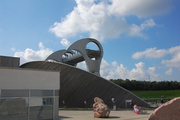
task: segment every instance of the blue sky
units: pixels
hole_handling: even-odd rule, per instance
[[[116,79],[120,78],[125,79],[148,80],[154,81],[167,80],[180,81],[180,26],[180,17],[179,12],[180,0],[100,0],[21,0],[0,0],[0,55],[7,56],[15,56],[21,58],[21,64],[31,61],[43,60],[51,53],[61,49],[66,49],[69,45],[82,38],[94,38],[100,41],[104,49],[104,53],[100,73],[102,77],[109,79]],[[77,66],[86,70],[84,63],[82,63]]]

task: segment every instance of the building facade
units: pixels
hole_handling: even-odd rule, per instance
[[[59,100],[60,78],[60,72],[54,71],[48,71],[29,69],[24,69],[16,67],[9,67],[1,66],[0,69],[0,120],[58,120],[59,118]]]

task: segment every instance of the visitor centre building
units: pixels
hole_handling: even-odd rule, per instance
[[[54,71],[47,71],[43,70],[19,68],[20,59],[15,57],[12,57],[0,56],[0,120],[58,120],[59,114],[59,100],[60,78],[60,72]]]

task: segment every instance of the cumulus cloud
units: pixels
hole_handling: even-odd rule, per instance
[[[127,79],[134,80],[132,79],[139,80],[148,80],[148,76],[151,76],[151,80],[153,81],[162,80],[160,77],[160,75],[156,73],[156,68],[154,67],[150,67],[147,69],[146,70],[145,63],[141,62],[140,62],[136,64],[135,63],[135,68],[134,68],[130,70],[122,64],[120,64],[115,61],[110,64],[105,60],[103,58],[101,64],[100,69],[100,75],[105,78],[109,80],[112,79]],[[79,68],[87,71],[87,68],[85,62],[80,62],[82,63],[78,63],[77,67]]]
[[[110,64],[108,63],[104,60],[102,60],[100,71],[101,76],[107,79],[120,79],[118,78],[124,79],[128,79],[133,80],[131,79],[140,80],[149,80],[148,76],[150,76],[152,81],[158,81],[162,80],[161,76],[160,75],[156,73],[156,67],[152,67],[146,68],[145,63],[141,62],[140,62],[136,64],[135,63],[135,68],[134,68],[130,70],[122,64],[119,64],[115,61]]]
[[[70,46],[70,42],[66,39],[64,38],[59,42],[65,47],[69,47]]]
[[[162,60],[162,64],[164,64],[168,67],[174,67],[179,68],[180,66],[180,51],[176,53],[175,54],[172,58],[173,59],[167,60]]]
[[[146,29],[147,29],[156,25],[153,19],[148,19],[150,20],[147,20],[140,25],[140,26],[133,24],[131,26],[129,30],[129,35],[133,36],[137,36],[146,38],[146,36],[141,32]]]
[[[159,75],[161,74],[156,73],[156,67],[149,67],[147,71],[148,77],[149,80],[156,81],[160,81],[165,80]]]
[[[141,62],[140,62],[136,64],[135,63],[135,68],[134,68],[130,70],[122,64],[118,64],[117,62],[112,62],[112,64],[108,64],[108,67],[106,63],[106,67],[105,68],[103,63],[101,66],[102,66],[101,69],[101,75],[107,79],[120,79],[118,78],[125,79],[129,79],[133,80],[131,79],[140,80],[148,80],[148,76],[151,76],[151,80],[154,81],[154,80],[158,81],[156,80],[161,80],[161,79],[160,75],[156,73],[156,71],[155,67],[150,67],[147,69],[146,70],[145,63]],[[104,74],[104,70],[108,71]],[[103,66],[103,70],[102,68]]]
[[[171,0],[140,0],[109,0],[111,3],[110,7],[109,5],[109,10],[111,14],[120,15],[118,16],[123,16],[134,15],[140,17],[145,17],[157,15],[168,13],[171,8],[170,4]]]
[[[76,67],[81,69],[87,71],[87,67],[85,61],[78,63]]]
[[[173,72],[172,68],[168,68],[170,69],[166,71],[165,74],[168,75],[172,75],[172,71]]]
[[[45,47],[41,41],[39,44],[39,50],[36,51],[32,49],[28,48],[23,51],[15,52],[14,57],[20,57],[21,61],[21,65],[22,64],[26,62],[32,61],[45,60],[48,56],[49,55],[53,52],[51,49]]]
[[[180,46],[175,46],[177,47],[173,47],[168,49],[159,49],[159,51],[156,47],[147,49],[145,51],[137,52],[132,55],[132,58],[136,59],[145,58],[161,58],[166,56],[167,55],[171,55],[171,59],[167,60],[163,59],[165,60],[162,60],[162,64],[164,64],[168,67],[180,67]]]
[[[90,38],[91,37],[92,37],[102,41],[105,39],[112,38],[116,38],[120,36],[122,34],[127,34],[133,36],[145,37],[145,35],[141,32],[144,30],[150,27],[152,27],[156,25],[153,19],[148,19],[143,22],[139,25],[135,24],[129,24],[126,19],[126,16],[130,16],[133,15],[139,17],[148,17],[161,14],[167,13],[170,9],[171,8],[170,4],[171,0],[116,0],[99,0],[101,1],[93,0],[76,0],[76,2],[77,6],[75,6],[73,11],[66,15],[65,19],[64,17],[60,22],[55,22],[53,26],[51,26],[50,31],[56,35],[57,37],[66,38],[70,37],[75,36],[78,34],[84,33],[88,33]]]
[[[156,67],[152,67],[146,68],[146,67],[145,63],[141,62],[135,64],[135,68],[129,70],[129,69],[122,64],[120,64],[115,61],[109,64],[106,60],[102,59],[102,60],[100,68],[100,75],[108,80],[113,79],[122,79],[139,80],[143,80],[160,81],[164,79],[159,75],[161,74],[156,73]],[[87,71],[87,68],[85,62],[82,62],[77,65],[78,69],[79,68]]]
[[[145,50],[146,51],[137,52],[132,55],[132,58],[137,59],[144,58],[142,57],[149,58],[160,58],[166,55],[167,53],[168,52],[164,49],[157,50],[157,49],[155,46],[154,48],[150,48]]]

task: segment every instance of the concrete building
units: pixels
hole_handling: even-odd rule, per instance
[[[58,120],[59,118],[59,108],[59,100],[60,78],[60,72],[56,71],[47,71],[43,70],[27,69],[19,68],[19,58],[0,56],[0,120]]]

